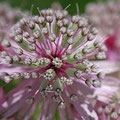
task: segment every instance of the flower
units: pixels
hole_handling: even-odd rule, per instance
[[[89,17],[90,21],[94,23],[101,32],[101,34],[104,34],[107,38],[105,42],[108,49],[107,54],[107,58],[111,61],[119,61],[120,59],[120,36],[119,38],[120,25],[119,20],[120,22],[120,14],[119,16],[120,8],[120,1],[109,1],[105,3],[102,3],[102,2],[95,4],[96,3],[90,4],[88,5],[86,9],[87,15],[89,15]]]
[[[10,31],[10,29],[12,26],[14,24],[22,18],[22,17],[27,16],[28,13],[24,12],[26,13],[24,13],[17,9],[13,9],[8,5],[4,3],[2,4],[0,4],[0,34],[1,38],[0,36],[0,42],[4,40],[2,39],[6,39],[7,36],[8,38],[8,34]]]
[[[3,45],[1,44],[6,44],[6,40],[3,40],[8,38],[8,34],[10,31],[10,29],[12,26],[13,25],[24,16],[27,16],[27,13],[23,13],[19,10],[15,9],[11,9],[9,5],[5,4],[1,4],[0,7],[0,51],[4,50],[3,49]]]
[[[120,2],[118,1],[109,1],[105,3],[89,4],[87,7],[87,15],[89,15],[89,18],[91,22],[95,23],[95,24],[99,29],[101,31],[101,35],[105,35],[107,39],[106,39],[105,43],[107,47],[107,60],[97,63],[96,61],[97,66],[99,66],[101,70],[102,70],[106,73],[106,77],[104,79],[101,83],[101,87],[96,89],[94,92],[94,96],[97,97],[95,106],[95,110],[98,116],[99,120],[120,120],[120,116],[119,109],[120,105],[119,100],[120,99],[119,95],[120,79],[117,78],[120,78],[120,49],[119,26],[120,28],[119,22],[120,18],[119,14],[120,10]]]
[[[2,64],[0,72],[0,77],[8,84],[13,80],[24,79],[24,81],[10,92],[7,96],[7,100],[1,102],[0,113],[0,118],[6,118],[18,112],[18,119],[24,119],[29,120],[34,113],[40,103],[42,104],[42,107],[39,118],[41,120],[53,120],[54,114],[57,106],[62,120],[67,120],[84,119],[86,120],[94,118],[96,120],[98,119],[94,111],[91,106],[86,99],[88,94],[92,94],[92,90],[87,86],[96,87],[100,86],[100,81],[104,78],[104,74],[98,70],[97,66],[90,61],[96,59],[101,60],[106,58],[105,52],[104,45],[100,37],[99,37],[97,29],[89,25],[86,19],[78,15],[72,17],[68,17],[67,11],[63,10],[56,10],[48,9],[39,11],[41,16],[32,16],[26,18],[22,18],[17,24],[12,27],[9,36],[10,38],[5,42],[8,44],[4,44],[4,50],[0,54],[0,60]]]
[[[118,21],[120,20],[119,11],[120,13],[120,1],[106,1],[108,2],[104,2],[92,3],[88,4],[86,8],[86,12],[88,16],[88,17],[90,20],[92,22],[101,30],[102,34],[112,34],[114,33],[116,29],[118,29],[120,24],[119,23]]]
[[[10,6],[6,4],[0,4],[0,51],[3,51],[4,49],[4,45],[7,44],[6,40],[9,39],[8,34],[10,32],[10,28],[19,20],[23,17],[28,15],[28,13],[24,12],[26,13],[23,13],[19,10],[10,8]]]
[[[99,120],[111,120],[111,119],[115,120],[119,120],[120,118],[120,101],[119,103],[120,95],[119,93],[120,89],[120,83],[119,79],[118,79],[111,77],[107,77],[102,83],[101,88],[97,88],[95,92],[96,97],[97,95],[97,100],[95,105],[95,109],[99,117]]]

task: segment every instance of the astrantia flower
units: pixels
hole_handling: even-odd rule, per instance
[[[97,101],[95,105],[95,109],[99,117],[99,120],[120,120],[120,92],[119,94],[120,90],[120,83],[119,79],[116,79],[112,77],[108,77],[107,79],[104,79],[100,88],[96,89],[95,95],[97,95]]]
[[[107,75],[104,79],[101,84],[102,84],[100,88],[96,89],[94,93],[97,98],[96,104],[95,105],[95,109],[98,115],[99,119],[100,120],[120,120],[120,111],[119,113],[120,104],[119,100],[120,100],[119,90],[120,84],[120,79],[116,79],[119,78],[120,78],[120,43],[119,32],[120,22],[119,24],[120,18],[120,14],[119,16],[120,10],[120,2],[118,1],[109,1],[105,3],[91,4],[87,6],[87,14],[91,22],[95,23],[96,26],[100,29],[101,33],[101,35],[105,35],[107,39],[106,40],[105,42],[108,50],[107,51],[107,60],[97,63],[101,70],[105,70],[104,71]],[[112,77],[108,77],[108,75],[109,73],[109,76],[113,76]]]
[[[6,42],[6,44],[4,44],[5,50],[1,52],[0,57],[1,64],[0,77],[3,78],[6,83],[22,78],[26,79],[21,84],[10,92],[7,97],[7,100],[1,102],[0,113],[0,118],[6,118],[19,111],[18,115],[18,119],[22,119],[29,120],[33,114],[40,103],[42,104],[42,108],[40,113],[39,120],[53,120],[54,114],[57,106],[62,120],[81,120],[83,119],[88,120],[93,118],[97,120],[97,117],[91,106],[87,101],[86,96],[92,92],[88,86],[96,87],[100,86],[100,82],[104,77],[103,73],[97,69],[96,65],[91,62],[94,59],[105,59],[106,57],[104,50],[105,50],[101,38],[98,37],[97,33],[98,33],[97,29],[90,26],[85,18],[77,15],[72,17],[67,17],[67,11],[53,10],[49,9],[40,11],[40,16],[30,17],[21,19],[17,24],[13,26],[9,35],[11,37]]]
[[[101,33],[105,35],[107,37],[106,41],[106,45],[108,49],[107,54],[109,60],[115,61],[119,61],[120,59],[120,39],[119,35],[120,27],[120,1],[108,1],[105,3],[89,4],[87,7],[86,12],[87,10],[87,14],[91,22],[92,22],[100,29]]]
[[[27,13],[23,13],[19,10],[18,9],[14,9],[10,8],[11,7],[6,4],[0,4],[0,41],[1,41],[7,37],[9,32],[10,32],[10,26],[11,28],[13,24],[14,24],[24,16],[26,15],[27,17]]]
[[[16,24],[16,22],[20,20],[22,18],[24,17],[22,16],[27,16],[27,15],[26,11],[25,13],[23,13],[19,10],[18,9],[14,9],[10,8],[11,7],[6,4],[0,4],[0,51],[3,51],[3,48],[4,44],[8,44],[6,43],[6,39],[10,39],[8,37],[8,33],[10,32],[10,28],[15,24]]]
[[[100,31],[104,34],[113,34],[118,27],[119,29],[120,22],[119,24],[120,16],[119,14],[120,10],[120,1],[109,1],[105,2],[101,3],[103,2],[93,3],[91,3],[87,5],[86,10],[88,16],[91,22],[93,22],[99,29],[103,29]]]

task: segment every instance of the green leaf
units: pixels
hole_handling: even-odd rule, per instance
[[[54,120],[60,120],[60,118],[58,108],[56,108],[56,111],[54,116]]]
[[[59,29],[56,22],[54,24],[54,29],[53,27],[55,35],[58,35],[59,31]]]
[[[44,102],[41,102],[35,112],[31,119],[32,120],[37,120],[40,114],[43,103]]]
[[[76,35],[78,36],[74,39],[75,41],[74,46],[73,44],[72,48],[75,48],[79,46],[83,41],[85,37],[86,36]]]
[[[22,43],[19,43],[20,46],[25,50],[29,52],[31,52],[31,49],[30,51],[29,46],[27,42],[25,42],[27,41],[23,39]]]
[[[56,90],[58,88],[63,91],[64,87],[60,80],[58,78],[55,82],[54,87]]]
[[[49,84],[48,80],[43,80],[42,84],[41,85],[41,90],[44,90],[47,86]]]
[[[65,34],[62,40],[62,47],[64,48],[68,45],[67,40],[70,38]]]
[[[72,77],[76,77],[74,73],[76,70],[77,69],[69,68],[67,69],[66,70],[67,75],[71,76]]]

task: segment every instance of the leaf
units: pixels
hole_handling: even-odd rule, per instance
[[[40,114],[43,103],[42,101],[40,104],[41,105],[39,105],[31,119],[32,120],[37,120]]]
[[[75,40],[74,46],[73,44],[72,48],[75,48],[79,46],[83,41],[85,37],[86,36],[77,35],[77,38],[76,36],[74,40]]]
[[[54,120],[60,120],[60,118],[58,108],[56,108],[56,111],[54,116]]]

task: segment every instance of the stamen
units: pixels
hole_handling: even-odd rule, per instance
[[[84,58],[82,54],[80,53],[76,53],[74,56],[75,60],[79,61],[83,59]]]
[[[53,95],[51,98],[53,102],[59,102],[59,100],[57,96]]]
[[[34,101],[34,97],[32,97],[28,99],[25,101],[29,104],[32,104]]]
[[[48,35],[48,29],[44,27],[42,30],[42,33],[46,35],[47,33]]]
[[[31,92],[32,88],[31,86],[26,86],[25,90],[27,91],[25,92],[29,92],[27,93]]]
[[[106,59],[106,53],[104,52],[98,52],[96,56],[97,59]]]
[[[22,75],[18,72],[14,72],[16,73],[13,73],[13,78],[15,79],[19,79],[21,76]]]
[[[105,77],[105,73],[101,72],[100,71],[97,75],[98,78],[103,79]]]
[[[5,82],[8,83],[12,81],[12,77],[8,76],[5,76],[4,79]]]
[[[36,72],[32,72],[32,78],[38,78],[38,74]]]
[[[18,55],[22,55],[23,54],[23,50],[19,48],[18,47],[15,51]]]
[[[25,58],[24,64],[25,63],[27,65],[31,65],[32,63],[31,58],[27,58],[29,57]]]
[[[19,35],[15,36],[15,41],[19,43],[20,43],[24,40],[23,39],[22,35]]]
[[[99,107],[97,111],[99,113],[97,114],[102,114],[103,109],[101,108],[103,107]]]
[[[28,40],[29,42],[34,43],[36,42],[34,38],[33,37],[29,37]],[[37,31],[33,33],[34,37],[39,37],[35,34],[38,34],[36,33]]]
[[[50,41],[53,42],[56,40],[56,36],[54,34],[50,34],[49,37]]]
[[[29,79],[31,77],[30,73],[26,72],[24,74],[24,78]]]
[[[11,64],[13,61],[13,60],[10,56],[6,56],[5,59],[7,63]]]
[[[119,117],[117,113],[118,112],[112,112],[111,117],[113,119],[117,119]]]
[[[16,62],[20,62],[21,58],[20,60],[20,56],[19,58],[16,54],[14,57],[13,55],[13,61]]]
[[[78,79],[79,78],[82,76],[83,72],[81,70],[77,70],[76,72],[75,70],[75,75]]]
[[[58,105],[60,109],[65,109],[65,103],[64,102],[60,102],[59,105]]]
[[[108,106],[105,107],[105,112],[106,114],[110,114],[112,112],[112,108]]]
[[[8,54],[6,51],[1,51],[3,52],[0,52],[1,57],[4,58],[9,55]]]
[[[62,90],[59,88],[58,87],[55,91],[55,95],[57,96],[61,95]]]
[[[92,85],[95,87],[100,87],[101,83],[100,85],[101,82],[98,80],[92,80]]]
[[[54,67],[60,68],[61,67],[63,63],[62,64],[62,60],[60,60],[60,59],[56,57],[57,58],[54,58],[52,62],[53,64],[54,65],[56,66]]]
[[[51,91],[53,88],[54,87],[50,84],[48,85],[47,85],[46,89],[47,91]]]
[[[78,100],[78,96],[75,94],[71,94],[70,99],[72,100],[70,101],[76,102]]]
[[[7,40],[3,40],[1,44],[2,44],[3,47],[11,47],[11,45],[9,41]]]
[[[55,75],[56,75],[55,71],[53,69],[50,69],[46,70],[46,72],[44,76],[45,79],[50,81],[50,80],[54,79]]]
[[[67,79],[66,82],[67,85],[72,85],[73,84],[73,80],[71,79]]]

